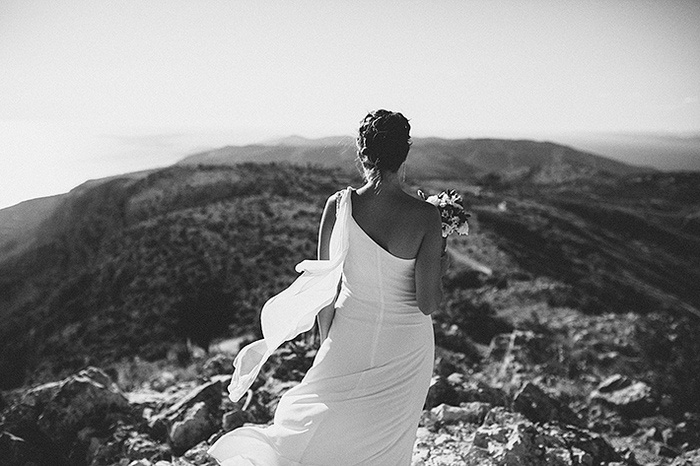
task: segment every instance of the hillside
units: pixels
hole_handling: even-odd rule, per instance
[[[617,175],[626,175],[650,171],[649,169],[632,166],[614,160],[553,143],[524,140],[480,139],[464,139],[414,138],[407,165],[408,177],[423,179],[474,179],[490,173],[498,173],[512,178],[533,177],[541,183],[558,182],[574,178],[589,177],[601,172]],[[273,162],[290,161],[294,163],[334,167],[352,172],[356,151],[353,138],[347,137],[327,138],[310,140],[298,137],[291,137],[263,145],[231,146],[188,156],[178,164],[191,165],[205,164],[209,165],[234,164],[245,162]]]
[[[40,240],[0,261],[0,389],[0,429],[1,433],[0,454],[21,436],[40,458],[64,456],[67,464],[92,464],[84,458],[103,458],[97,464],[116,464],[123,457],[173,460],[175,464],[212,464],[193,459],[203,452],[212,433],[232,428],[232,422],[269,422],[280,394],[298,381],[314,357],[313,336],[307,334],[279,350],[254,386],[250,404],[240,406],[221,399],[222,382],[238,345],[259,334],[259,309],[265,300],[295,279],[294,264],[315,254],[317,224],[326,195],[360,180],[338,170],[282,164],[240,164],[233,166],[179,165],[149,173],[88,183],[59,199],[54,207],[30,217]],[[445,300],[433,317],[436,342],[435,372],[414,455],[433,461],[413,464],[482,464],[483,457],[466,459],[490,429],[483,416],[502,416],[499,429],[526,429],[529,436],[548,435],[552,442],[567,442],[566,457],[584,449],[593,458],[624,459],[623,464],[672,464],[663,458],[686,454],[699,447],[700,403],[700,292],[700,173],[652,173],[617,176],[610,174],[543,183],[534,175],[515,178],[492,172],[475,183],[467,181],[409,180],[407,189],[432,192],[451,186],[463,193],[472,216],[470,236],[449,239],[451,263],[444,279]],[[165,413],[199,385],[206,387],[213,414],[199,435],[184,445],[175,441],[145,413]],[[90,394],[95,406],[67,392],[81,385],[122,401],[105,423],[100,398]],[[482,412],[459,422],[446,416],[468,411],[474,401]],[[625,398],[617,405],[607,402],[597,387]],[[550,429],[543,419],[579,425]],[[26,386],[71,376],[30,391]],[[70,423],[50,424],[43,412]],[[91,425],[87,440],[76,428]],[[104,368],[104,374],[95,368],[69,376],[91,365]],[[132,437],[147,448],[130,447]],[[530,409],[530,402],[550,410]],[[536,448],[518,454],[538,455]],[[545,457],[531,464],[550,464]],[[211,350],[205,358],[197,347]],[[494,448],[506,448],[494,439]]]
[[[360,179],[337,169],[286,164],[242,164],[230,165],[183,165],[87,183],[27,217],[34,238],[0,259],[0,428],[24,439],[53,438],[41,455],[54,458],[58,451],[82,465],[87,454],[114,458],[137,455],[125,439],[140,438],[152,443],[150,458],[171,459],[193,445],[179,446],[143,416],[143,399],[151,411],[161,413],[203,380],[222,388],[219,374],[230,372],[230,359],[240,344],[259,334],[259,311],[265,300],[295,279],[294,264],[315,254],[317,226],[323,202],[329,194]],[[538,424],[542,418],[521,399],[545,391],[536,402],[560,406],[549,414],[586,427],[587,431],[575,430],[585,446],[589,435],[605,434],[609,458],[636,458],[666,465],[662,457],[686,454],[700,445],[692,431],[700,422],[700,292],[700,173],[647,173],[624,175],[585,171],[589,176],[543,177],[553,166],[516,175],[494,170],[473,180],[408,179],[407,190],[433,192],[452,186],[462,193],[472,216],[470,236],[449,239],[450,265],[444,279],[445,298],[439,311],[433,315],[436,344],[435,376],[421,424],[423,438],[415,453],[444,461],[424,464],[482,464],[452,460],[474,450],[482,416],[457,425],[443,417],[465,401],[487,402],[508,413],[517,411]],[[97,422],[90,441],[81,439],[74,429],[45,424],[42,408],[61,416],[81,410],[42,403],[26,406],[39,393],[61,393],[86,380],[77,375],[29,392],[27,386],[68,376],[91,365],[101,367],[129,394],[126,424],[104,424],[96,414],[86,413],[86,423]],[[314,355],[312,335],[307,335],[281,349],[255,385],[250,406],[220,405],[230,417],[262,423],[269,422],[281,392],[299,380]],[[614,384],[630,406],[615,407],[593,399],[597,388]],[[218,416],[199,439],[232,427]],[[533,427],[515,414],[505,414],[534,434]],[[12,439],[1,433],[0,455]],[[86,450],[86,443],[105,445],[106,450]],[[4,216],[21,223],[20,209]],[[640,393],[628,395],[626,385],[644,388]],[[197,347],[210,350],[210,361],[203,359]],[[206,450],[206,441],[183,456]],[[503,417],[502,429],[516,429]],[[86,373],[105,379],[94,368]]]
[[[76,369],[87,363],[108,363],[135,356],[158,360],[187,338],[205,348],[213,338],[257,333],[257,312],[266,298],[292,281],[294,263],[314,255],[317,223],[325,196],[358,180],[338,171],[285,165],[242,165],[230,166],[175,166],[138,177],[119,177],[80,188],[37,227],[43,233],[36,247],[0,261],[0,301],[2,308],[0,379],[6,387]],[[546,306],[564,306],[592,313],[662,313],[685,318],[699,313],[700,299],[695,283],[700,282],[700,238],[698,234],[698,174],[649,174],[640,176],[583,178],[565,183],[542,184],[531,178],[516,181],[486,176],[479,187],[454,181],[449,183],[467,194],[468,208],[475,214],[471,237],[452,240],[452,250],[493,271],[490,277],[468,266],[469,260],[456,263],[450,296],[435,321],[448,326],[459,321],[474,341],[486,345],[495,334],[512,324],[497,317],[499,312],[526,305],[534,299],[517,291],[530,287]],[[445,182],[426,180],[412,186],[434,191],[445,186]],[[541,290],[542,279],[551,284]]]
[[[141,178],[119,178],[87,188],[69,199],[39,228],[45,235],[40,246],[8,259],[0,264],[0,282],[3,324],[0,328],[0,379],[5,387],[23,381],[31,372],[33,379],[43,372],[59,372],[83,365],[86,360],[113,361],[137,355],[151,359],[165,357],[172,345],[189,338],[205,348],[212,337],[255,331],[257,311],[267,297],[290,282],[296,262],[314,254],[319,205],[340,185],[348,184],[330,173],[287,166],[251,166],[204,168],[172,167]]]
[[[471,139],[451,140],[435,138],[415,139],[407,164],[407,178],[416,180],[441,179],[490,183],[503,182],[547,184],[569,183],[579,179],[590,180],[596,177],[625,176],[630,174],[651,172],[647,169],[623,164],[613,160],[552,143],[523,140]],[[306,139],[296,135],[258,145],[231,146],[191,155],[180,161],[177,165],[190,166],[204,165],[215,166],[229,166],[244,163],[289,163],[339,169],[347,176],[356,176],[354,139],[347,137],[332,137],[317,139]],[[118,178],[141,179],[156,170],[145,170],[86,182],[63,195],[30,200],[0,211],[0,263],[32,247],[39,247],[48,235],[43,231],[44,219],[63,209],[62,205],[68,205],[85,190]]]

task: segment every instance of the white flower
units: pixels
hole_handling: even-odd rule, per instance
[[[426,196],[420,189],[418,192],[419,197],[436,206],[440,212],[442,223],[442,236],[446,237],[455,232],[461,235],[468,235],[469,229],[467,219],[470,215],[464,209],[462,203],[462,198],[456,191],[452,190],[444,191],[436,195]]]

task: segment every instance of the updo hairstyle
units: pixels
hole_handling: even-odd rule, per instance
[[[367,114],[361,122],[358,133],[357,142],[358,158],[365,172],[365,176],[368,180],[377,179],[381,180],[381,173],[387,171],[395,173],[405,161],[411,145],[410,130],[410,123],[401,113],[380,109]]]

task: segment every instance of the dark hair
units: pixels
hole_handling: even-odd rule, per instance
[[[358,158],[365,172],[365,176],[369,179],[381,179],[381,173],[386,171],[397,172],[399,168],[405,161],[411,145],[409,121],[401,113],[380,109],[367,114],[361,122],[358,133],[357,141]]]

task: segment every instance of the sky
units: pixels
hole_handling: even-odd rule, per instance
[[[0,10],[0,209],[23,200],[67,191],[88,179],[168,165],[190,153],[229,144],[245,144],[292,135],[315,137],[353,133],[365,112],[379,107],[400,111],[412,120],[413,136],[466,137],[543,137],[548,134],[582,132],[700,132],[700,0],[631,1],[405,0],[311,0],[242,1],[117,0],[2,0]]]

